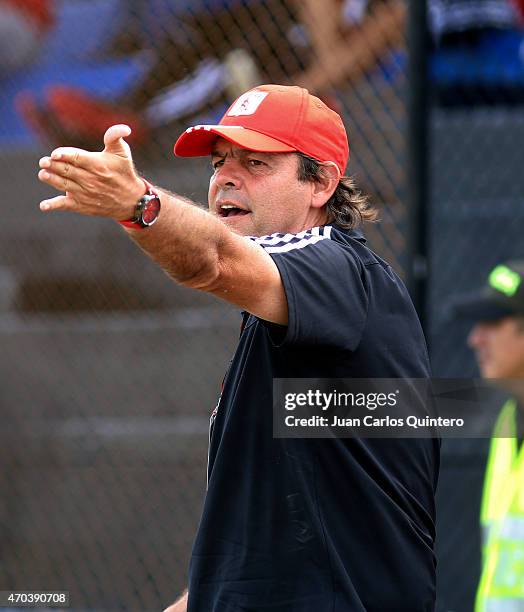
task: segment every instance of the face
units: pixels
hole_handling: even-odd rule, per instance
[[[512,317],[507,317],[497,321],[477,323],[473,328],[468,339],[468,343],[475,351],[481,373],[484,378],[511,379],[524,378],[524,330],[520,329],[518,321]]]
[[[216,142],[212,158],[213,173],[210,180],[208,199],[210,211],[218,216],[226,225],[239,234],[259,236],[280,232],[297,232],[326,223],[325,207],[319,204],[319,199],[315,194],[315,183],[298,181],[298,157],[293,153],[259,153],[242,148],[220,137]]]

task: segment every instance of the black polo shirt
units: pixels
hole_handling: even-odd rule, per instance
[[[429,376],[428,356],[420,324],[404,285],[388,265],[366,247],[361,233],[326,226],[295,234],[278,234],[255,239],[272,257],[280,271],[288,302],[289,326],[278,327],[246,314],[239,344],[225,379],[222,396],[213,414],[210,438],[207,496],[191,559],[188,612],[421,612],[435,609],[434,498],[439,462],[439,442],[427,439],[274,439],[272,433],[272,378],[342,377],[424,378]]]

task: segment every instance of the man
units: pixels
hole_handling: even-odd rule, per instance
[[[482,377],[493,380],[513,396],[503,406],[494,429],[487,465],[480,517],[483,540],[483,567],[477,595],[476,612],[492,610],[524,610],[524,454],[522,443],[524,427],[524,260],[497,265],[489,274],[487,285],[482,291],[458,299],[455,304],[457,314],[476,321],[467,341],[475,351]]]
[[[209,213],[183,199],[148,185],[136,174],[125,140],[130,128],[115,125],[104,134],[105,148],[101,154],[62,147],[40,161],[39,178],[66,194],[40,203],[42,211],[69,210],[83,214],[105,216],[124,223],[127,233],[178,282],[224,299],[244,310],[241,336],[212,419],[206,499],[190,565],[189,591],[168,610],[196,612],[368,612],[433,610],[435,594],[434,497],[438,468],[439,443],[435,440],[365,439],[274,439],[272,433],[272,382],[274,378],[349,377],[429,377],[427,354],[421,329],[405,287],[389,266],[370,251],[356,225],[372,215],[364,199],[344,173],[349,156],[347,137],[341,118],[305,89],[266,84],[249,91],[233,103],[218,125],[190,127],[176,142],[175,154],[188,156],[211,155],[213,169],[209,187]]]

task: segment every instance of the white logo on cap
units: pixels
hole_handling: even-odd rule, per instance
[[[256,91],[250,91],[239,97],[227,114],[229,116],[233,116],[250,115],[254,114],[264,99],[268,94],[268,92]]]

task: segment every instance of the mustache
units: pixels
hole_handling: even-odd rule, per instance
[[[220,206],[220,204],[225,204],[238,205],[239,208],[250,211],[251,209],[247,200],[247,199],[234,190],[220,189],[216,194],[214,199],[216,208]]]

